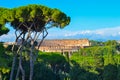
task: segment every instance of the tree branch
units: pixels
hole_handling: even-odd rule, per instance
[[[45,29],[44,27],[42,39],[39,44],[38,46],[38,50],[41,45],[44,39],[48,34],[46,27]],[[46,33],[44,36],[44,29]]]

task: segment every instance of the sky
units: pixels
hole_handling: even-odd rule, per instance
[[[48,32],[49,32],[47,39],[77,39],[86,38],[94,40],[110,40],[108,39],[116,40],[120,40],[120,4],[120,0],[0,0],[0,7],[13,8],[21,6],[24,6],[30,4],[38,4],[47,6],[51,8],[57,8],[71,17],[71,21],[70,24],[63,29],[62,30],[57,28],[50,29]],[[7,25],[11,31],[6,35],[4,35],[0,37],[0,41],[12,41],[15,39],[10,37],[14,37],[14,30],[8,25]]]

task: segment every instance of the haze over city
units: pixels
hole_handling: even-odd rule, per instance
[[[63,29],[54,28],[49,30],[49,35],[48,33],[47,39],[75,39],[86,38],[94,40],[120,40],[120,9],[120,4],[119,6],[120,1],[118,0],[75,0],[77,1],[71,0],[35,0],[1,0],[0,3],[0,7],[13,8],[30,4],[40,4],[53,8],[57,8],[64,12],[69,16],[71,17],[71,21],[70,24]],[[14,29],[12,29],[8,24],[6,25],[10,30],[10,32],[6,35],[0,36],[0,41],[12,41],[16,40],[13,38],[15,37],[14,33]]]

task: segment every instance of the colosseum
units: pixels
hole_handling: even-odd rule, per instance
[[[79,50],[81,48],[82,48],[90,46],[90,43],[88,39],[61,39],[59,40],[44,40],[43,43],[42,43],[40,48],[39,49],[40,51],[47,52],[75,52]]]

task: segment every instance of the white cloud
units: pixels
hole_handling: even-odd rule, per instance
[[[64,36],[70,36],[83,35],[95,35],[108,36],[116,36],[120,35],[120,27],[115,27],[111,28],[106,28],[94,30],[87,30],[79,31],[75,31],[71,32],[71,31],[67,33],[64,34]]]
[[[8,42],[16,40],[15,39],[15,34],[11,33],[9,34],[7,34],[0,36],[0,42],[3,41],[4,42]]]
[[[63,30],[57,29],[53,29],[52,31],[52,29],[48,31],[49,33],[47,37],[47,39],[61,39],[66,38],[64,39],[68,38],[70,39],[71,38],[75,38],[73,39],[77,38],[81,38],[96,39],[94,40],[99,39],[107,39],[105,40],[112,39],[120,39],[119,35],[120,37],[120,26],[117,27],[107,28],[98,29],[94,30],[86,30],[72,31],[61,29]],[[15,40],[15,36],[13,32],[14,31],[12,31],[7,34],[9,35],[6,35],[0,36],[0,41],[14,41]]]
[[[117,39],[115,40],[120,39],[119,35],[120,37],[120,26],[116,27],[108,28],[97,29],[95,30],[87,30],[73,31],[67,31],[63,29],[60,33],[53,34],[53,32],[49,32],[51,33],[47,36],[50,36],[47,38],[52,38],[50,37],[55,38],[62,38],[60,37],[65,38],[83,38],[94,39],[96,39],[94,40],[99,39],[103,40],[102,39],[104,40],[115,39]]]

